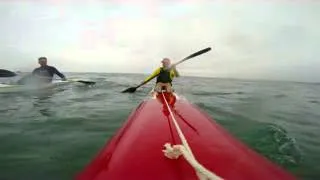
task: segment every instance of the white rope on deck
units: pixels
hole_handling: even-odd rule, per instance
[[[163,150],[165,156],[170,159],[175,159],[179,158],[180,155],[184,155],[183,156],[187,161],[195,170],[199,179],[202,180],[221,180],[223,179],[212,172],[208,170],[196,160],[189,146],[185,137],[182,132],[182,131],[177,122],[166,99],[162,91],[161,93],[168,109],[170,113],[171,118],[174,124],[180,139],[181,139],[182,145],[175,145],[171,146],[171,144],[166,142],[165,146],[164,144],[165,150]]]

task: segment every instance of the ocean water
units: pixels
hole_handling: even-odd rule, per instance
[[[72,179],[95,155],[122,124],[130,114],[148,94],[152,87],[151,82],[133,94],[122,94],[121,91],[140,82],[146,76],[129,74],[78,74],[74,73],[67,76],[86,79],[98,82],[95,86],[91,87],[76,85],[69,85],[44,92],[14,93],[0,93],[0,180],[35,180],[39,179],[54,180]],[[226,79],[187,77],[182,77],[175,80],[174,85],[176,92],[198,106],[226,129],[235,137],[253,149],[293,174],[299,179],[315,180],[320,178],[320,84],[285,82],[257,81]]]

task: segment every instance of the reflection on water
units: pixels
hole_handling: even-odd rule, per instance
[[[36,92],[38,93],[33,93],[33,99],[34,99],[33,103],[33,107],[39,111],[43,116],[49,117],[53,116],[53,112],[50,109],[51,105],[54,104],[51,100],[54,95],[60,92],[62,92],[66,90],[67,89],[60,88],[58,89],[49,89],[38,91]]]

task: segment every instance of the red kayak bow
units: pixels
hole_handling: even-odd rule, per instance
[[[165,143],[175,144],[183,144],[176,128],[174,121],[176,121],[183,134],[192,152],[190,156],[194,156],[194,159],[206,170],[217,176],[216,179],[239,180],[291,180],[296,178],[281,168],[255,152],[233,137],[206,114],[187,101],[172,94],[164,93],[144,101],[132,112],[127,121],[109,142],[85,169],[76,176],[77,180],[142,180],[192,180],[199,179],[199,174],[192,165],[188,162],[184,156],[181,156],[176,159],[170,159],[163,153]]]

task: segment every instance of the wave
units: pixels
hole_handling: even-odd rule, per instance
[[[320,101],[316,100],[310,100],[309,102],[313,104],[320,104]]]
[[[228,130],[236,137],[254,149],[254,150],[263,155],[272,161],[289,168],[299,165],[302,159],[302,153],[300,149],[297,144],[296,140],[292,137],[290,137],[289,133],[282,127],[276,124],[267,123],[259,122],[257,120],[247,116],[233,112],[229,112],[224,109],[207,105],[203,103],[196,103],[196,105],[210,114],[213,115],[215,120]]]
[[[238,95],[245,94],[245,93],[240,91],[238,92],[211,92],[197,91],[199,92],[194,92],[190,93],[193,95],[204,96],[220,96],[218,95],[222,96],[229,95],[234,95],[234,94]]]

